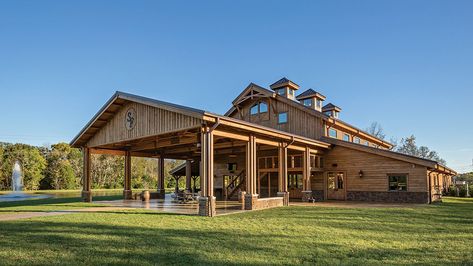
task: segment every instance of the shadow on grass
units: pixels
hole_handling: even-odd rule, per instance
[[[38,199],[26,200],[16,201],[4,202],[0,202],[0,208],[11,207],[35,206],[44,205],[55,205],[60,204],[77,203],[88,204],[84,203],[80,197],[72,197],[70,198],[56,198]],[[115,200],[124,198],[120,195],[114,195],[110,196],[96,196],[92,199],[95,201]]]

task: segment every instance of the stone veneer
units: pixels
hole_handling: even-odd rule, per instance
[[[212,217],[216,215],[216,198],[214,197],[200,197],[198,198],[199,206],[199,213],[197,213],[201,216],[207,216]]]
[[[379,202],[405,203],[429,203],[429,197],[428,192],[379,192],[357,191],[347,191],[346,197],[348,201],[356,201]]]
[[[284,206],[284,197],[259,198],[258,199],[258,195],[252,195],[246,194],[245,197],[244,202],[244,206],[245,210],[256,210],[269,208],[278,207]]]

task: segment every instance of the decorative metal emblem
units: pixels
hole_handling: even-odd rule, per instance
[[[136,112],[134,108],[130,108],[126,111],[125,118],[125,126],[127,130],[131,130],[135,127],[136,123]]]

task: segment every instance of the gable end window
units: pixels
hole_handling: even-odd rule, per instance
[[[343,136],[343,140],[346,141],[350,141],[350,135],[348,134],[344,134]]]
[[[333,138],[337,138],[337,131],[335,129],[331,128],[329,130],[329,136]]]
[[[278,116],[278,124],[283,124],[287,123],[288,119],[287,112],[281,112],[283,113],[279,113]]]
[[[407,174],[389,174],[388,177],[388,187],[389,191],[407,191]]]
[[[251,115],[255,115],[260,113],[264,113],[268,112],[268,107],[267,103],[262,101],[262,102],[255,103],[250,109],[250,113]]]

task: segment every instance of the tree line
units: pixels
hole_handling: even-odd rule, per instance
[[[19,161],[22,169],[23,183],[25,190],[51,189],[55,190],[64,189],[77,189],[81,188],[82,173],[82,154],[80,150],[72,147],[66,143],[59,143],[46,147],[41,147],[18,143],[14,144],[0,142],[0,190],[11,190],[11,179],[13,166],[15,161]],[[124,180],[124,156],[102,155],[93,154],[91,157],[92,189],[103,188],[122,188]],[[139,188],[152,189],[157,187],[158,164],[156,159],[150,158],[144,158],[132,157],[132,188]],[[172,160],[165,160],[165,186],[170,188],[175,186],[175,181],[173,177],[169,175],[169,171],[183,162]]]

